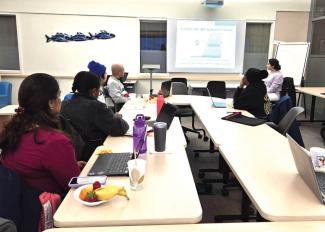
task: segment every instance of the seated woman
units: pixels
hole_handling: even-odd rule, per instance
[[[46,74],[39,73],[33,74],[24,79],[18,91],[18,98],[19,106],[10,122],[6,125],[0,136],[0,147],[2,151],[0,159],[3,165],[12,171],[17,173],[32,187],[40,191],[45,192],[57,193],[63,195],[69,190],[68,183],[71,177],[78,176],[80,172],[75,156],[74,150],[70,138],[59,129],[59,114],[61,105],[59,85],[55,78]]]
[[[267,65],[267,69],[270,72],[267,78],[265,79],[264,80],[267,90],[268,95],[271,101],[278,101],[280,98],[280,93],[282,89],[283,80],[283,76],[280,70],[281,70],[281,67],[278,60],[276,59],[269,59],[269,61]]]
[[[87,161],[90,157],[96,148],[98,146],[102,145],[108,135],[115,136],[122,136],[128,131],[129,127],[128,123],[120,117],[122,115],[115,114],[104,104],[98,101],[97,98],[100,93],[100,82],[96,75],[90,72],[82,71],[75,76],[72,89],[75,93],[70,101],[63,102],[61,110],[61,114],[70,121],[81,136],[85,143],[82,160]]]
[[[266,87],[262,79],[267,78],[268,74],[266,70],[261,70],[253,68],[249,68],[246,72],[240,83],[240,85],[237,89],[234,95],[234,108],[236,109],[245,110],[249,112],[256,117],[264,118],[271,113],[272,107],[266,91]]]

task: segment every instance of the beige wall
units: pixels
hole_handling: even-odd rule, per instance
[[[307,40],[308,27],[309,17],[309,12],[297,12],[279,11],[276,15],[276,21],[274,35],[274,40],[278,41],[293,42],[306,42]]]
[[[94,21],[98,18],[108,22],[107,18],[124,17],[132,21],[146,18],[161,19],[175,18],[182,19],[200,19],[204,20],[227,19],[275,22],[277,11],[309,11],[310,7],[310,0],[225,0],[224,7],[212,9],[204,7],[201,3],[201,0],[69,0],[57,0],[53,1],[45,0],[0,0],[0,13],[12,13],[17,14],[17,21],[18,27],[20,52],[22,68],[21,74],[25,75],[35,72],[48,72],[55,76],[66,75],[71,77],[82,68],[74,62],[77,60],[85,59],[84,63],[90,59],[86,59],[78,55],[65,54],[65,56],[71,56],[71,62],[64,63],[60,62],[60,57],[48,57],[51,53],[43,53],[43,58],[35,57],[35,52],[40,52],[39,46],[45,46],[36,43],[37,38],[44,35],[44,31],[47,27],[48,30],[59,31],[55,22],[60,23],[64,22],[64,18],[77,18],[84,17],[89,18],[89,22]],[[197,80],[201,78],[220,77],[218,74],[170,74],[185,77],[191,76]],[[70,89],[72,80],[64,78],[58,78],[63,94]],[[18,88],[22,78],[13,79],[14,86],[13,97],[13,103],[17,103],[16,91]],[[136,71],[132,71],[129,76],[148,78],[149,74],[141,74]],[[149,92],[149,87],[145,84],[140,83],[138,88],[139,92]],[[130,26],[120,24],[120,30],[130,30]],[[155,80],[154,83],[155,88],[159,88],[161,80]],[[82,27],[84,23],[74,19],[74,23]],[[111,61],[106,59],[104,63],[108,68]],[[272,30],[270,40],[273,41],[273,32]],[[7,75],[3,79],[12,80]],[[169,74],[163,74],[164,77],[169,76]],[[154,74],[156,77],[162,74]],[[110,56],[114,57],[114,53]]]
[[[202,7],[201,0],[87,0],[57,0],[53,1],[47,0],[0,0],[0,7],[1,11],[18,12],[73,14],[100,15],[120,16],[141,17],[181,18],[202,19],[236,19],[259,20],[275,20],[276,15],[276,11],[309,11],[310,5],[310,0],[225,0],[223,7],[214,9]]]

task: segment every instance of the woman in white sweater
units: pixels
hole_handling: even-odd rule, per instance
[[[267,65],[267,70],[269,71],[269,75],[264,81],[267,88],[267,93],[271,101],[278,101],[280,98],[280,93],[282,89],[283,77],[283,75],[280,70],[281,70],[281,67],[278,60],[273,58],[274,59],[269,59],[269,61]]]

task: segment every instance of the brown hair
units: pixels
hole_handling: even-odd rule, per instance
[[[0,148],[3,150],[12,150],[16,149],[21,139],[22,135],[28,131],[34,131],[34,141],[38,144],[44,142],[37,140],[38,129],[42,128],[51,130],[55,130],[59,129],[59,122],[58,115],[54,115],[49,107],[48,102],[58,97],[59,89],[59,85],[55,78],[47,74],[41,73],[36,73],[25,78],[21,84],[18,93],[18,97],[19,107],[16,113],[0,134]]]

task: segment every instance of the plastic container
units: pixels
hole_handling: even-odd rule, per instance
[[[139,150],[140,148],[140,150],[139,154],[143,154],[147,152],[147,138],[146,127],[145,118],[143,114],[137,114],[134,120],[133,133],[133,151],[137,153]]]

